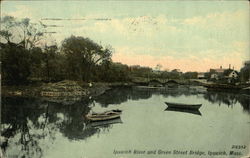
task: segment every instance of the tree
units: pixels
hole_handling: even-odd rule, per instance
[[[43,67],[43,73],[46,81],[59,81],[65,79],[65,73],[66,73],[63,67],[64,67],[65,60],[64,56],[62,56],[58,51],[58,47],[55,45],[51,45],[53,46],[45,46],[44,53],[43,64],[44,62],[42,69]]]
[[[147,78],[153,74],[152,70],[153,72],[152,68],[148,67],[142,67],[138,65],[139,66],[130,66],[130,69],[129,67],[131,75],[138,77],[143,77]]]
[[[2,18],[0,22],[1,24],[0,37],[4,39],[8,42],[12,42],[10,41],[13,40],[13,36],[14,38],[13,33],[14,29],[17,25],[17,23],[14,18],[15,17],[10,16],[6,16]]]
[[[28,81],[27,80],[27,79],[30,74],[30,55],[28,51],[22,46],[18,45],[17,44],[8,42],[7,44],[1,44],[1,50],[2,76],[3,81],[8,84],[22,84]]]
[[[29,50],[30,52],[31,63],[30,64],[31,73],[30,77],[32,78],[41,79],[43,76],[42,67],[44,64],[43,65],[44,54],[41,48],[37,47],[35,47]]]
[[[102,71],[104,72],[101,78],[102,78],[103,81],[111,82],[120,81],[128,81],[130,80],[129,75],[129,70],[128,66],[120,63],[111,63],[107,65],[106,65],[105,69]]]
[[[182,72],[181,72],[177,69],[172,70],[170,73],[169,71],[170,79],[180,79],[181,77]]]
[[[166,71],[163,71],[161,75],[161,78],[167,79],[170,78],[170,72]]]
[[[186,79],[197,79],[198,75],[198,73],[196,72],[187,72],[183,74],[183,77]]]
[[[244,81],[249,81],[250,79],[250,61],[246,62],[245,63],[245,64],[243,68],[242,67],[240,71],[241,81],[246,82]]]
[[[13,18],[15,17],[10,16],[6,16],[2,18],[1,23],[1,27],[0,36],[1,38],[6,40],[7,42],[20,43],[22,44],[24,48],[29,49],[30,49],[38,45],[42,38],[45,27],[43,25],[36,23],[31,23],[29,18],[25,18],[20,20]]]
[[[86,81],[91,80],[92,76],[91,76],[95,68],[95,66],[100,65],[104,62],[107,61],[111,61],[112,52],[112,48],[110,47],[103,48],[101,45],[99,45],[88,38],[72,36],[70,37],[65,39],[62,44],[62,52],[66,55],[68,76],[71,79],[77,79],[84,80]]]
[[[21,84],[27,82],[29,75],[36,76],[40,76],[41,68],[42,53],[41,48],[36,47],[39,43],[43,37],[43,26],[39,24],[33,23],[30,22],[30,19],[26,18],[20,20],[15,18],[11,16],[4,16],[1,20],[0,41],[1,39],[1,54],[2,68],[3,80],[8,84]]]

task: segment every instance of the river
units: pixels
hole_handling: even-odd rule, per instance
[[[176,90],[160,91],[144,90],[133,88],[117,88],[108,91],[102,95],[88,100],[81,100],[68,104],[51,102],[37,98],[5,97],[2,98],[2,113],[1,117],[2,135],[8,139],[8,144],[5,148],[6,156],[10,158],[14,157],[19,158],[114,158],[131,158],[146,157],[150,158],[167,157],[225,157],[240,157],[249,153],[250,141],[250,97],[247,95],[241,95],[232,93],[214,92],[199,92],[187,90]],[[87,123],[84,116],[91,111],[96,112],[106,111],[112,109],[122,109],[121,119],[100,123]],[[168,110],[164,101],[186,103],[201,103],[202,105],[198,112],[178,111],[174,111]]]

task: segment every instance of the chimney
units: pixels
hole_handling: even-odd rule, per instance
[[[222,69],[222,66],[220,66],[220,69]]]
[[[234,71],[234,67],[233,65],[233,69]]]
[[[229,69],[231,69],[231,64],[229,64]]]

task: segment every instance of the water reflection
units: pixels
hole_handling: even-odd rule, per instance
[[[19,151],[9,151],[10,153],[14,153],[22,157],[28,158],[43,157],[43,150],[49,148],[49,144],[45,145],[41,144],[39,140],[47,139],[51,142],[55,141],[56,135],[61,134],[68,139],[78,141],[87,139],[94,135],[98,135],[104,131],[109,131],[118,124],[123,122],[120,120],[111,120],[114,122],[88,123],[87,122],[84,117],[91,109],[91,105],[95,102],[99,104],[103,107],[107,107],[111,104],[117,105],[130,100],[145,100],[150,98],[155,95],[166,97],[175,97],[197,95],[210,102],[214,105],[220,105],[224,104],[232,107],[238,103],[243,107],[244,111],[250,113],[250,100],[249,96],[229,93],[218,93],[214,92],[200,93],[186,88],[162,91],[155,91],[139,90],[127,88],[123,89],[113,89],[96,98],[93,100],[79,100],[69,105],[60,103],[51,102],[35,98],[8,97],[2,98],[2,113],[1,117],[2,123],[2,136],[3,136],[12,140],[7,143],[14,149]],[[200,115],[202,114],[198,111],[185,111],[178,109],[171,109],[167,108],[166,111],[184,112]]]
[[[250,97],[249,95],[229,93],[217,92],[209,92],[209,91],[203,95],[204,99],[205,99],[214,104],[218,104],[220,106],[222,104],[226,104],[228,106],[233,106],[239,102],[243,108],[244,111],[250,113]]]
[[[2,99],[3,106],[2,107],[2,127],[4,127],[2,130],[2,136],[9,138],[13,138],[18,135],[18,140],[15,140],[17,148],[22,148],[17,155],[21,157],[43,157],[42,148],[39,144],[39,140],[44,139],[50,139],[52,142],[55,138],[55,134],[59,132],[69,139],[74,140],[85,139],[95,134],[100,133],[100,128],[109,128],[112,126],[108,125],[101,127],[96,127],[86,128],[86,121],[84,117],[90,110],[89,106],[90,102],[89,100],[82,100],[70,105],[65,105],[33,98],[7,97]],[[8,138],[3,148],[9,147]]]
[[[147,99],[151,97],[153,93],[154,92],[146,91],[139,91],[133,90],[130,88],[123,88],[122,90],[118,89],[113,89],[108,91],[102,95],[95,98],[95,101],[99,103],[104,107],[106,107],[110,104],[120,104],[127,101],[128,100],[132,100]]]
[[[181,112],[188,113],[202,116],[201,112],[198,110],[194,110],[186,109],[176,108],[168,107],[164,110],[167,111]]]
[[[100,121],[90,122],[85,125],[88,127],[107,127],[112,125],[113,124],[121,124],[122,122],[121,118],[117,118],[115,119],[103,121]]]
[[[126,88],[122,90],[118,89],[114,89],[110,90],[97,98],[96,97],[96,102],[100,103],[103,107],[107,107],[110,104],[120,104],[129,100],[132,100],[147,99],[152,97],[152,95],[161,95],[165,97],[176,97],[185,96],[198,95],[205,99],[214,104],[219,104],[217,105],[225,104],[229,106],[233,106],[237,103],[240,103],[244,110],[246,112],[250,113],[250,96],[248,95],[237,94],[233,93],[215,92],[209,92],[203,93],[205,92],[198,89],[200,88],[180,87],[182,88],[178,88],[169,90],[167,89],[163,91],[152,90],[142,89],[135,89]]]

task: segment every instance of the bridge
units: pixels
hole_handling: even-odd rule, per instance
[[[183,84],[187,82],[187,80],[179,79],[172,79],[156,78],[149,78],[137,77],[133,77],[132,80],[133,83],[144,85],[159,85],[174,84]]]
[[[158,78],[149,78],[137,77],[133,77],[132,80],[132,82],[138,84],[147,86],[145,85],[153,85],[151,86],[157,85],[155,86],[159,85],[166,86],[164,85],[177,84],[186,84],[193,83],[202,84],[200,85],[205,84],[210,84],[204,79],[174,79]]]

